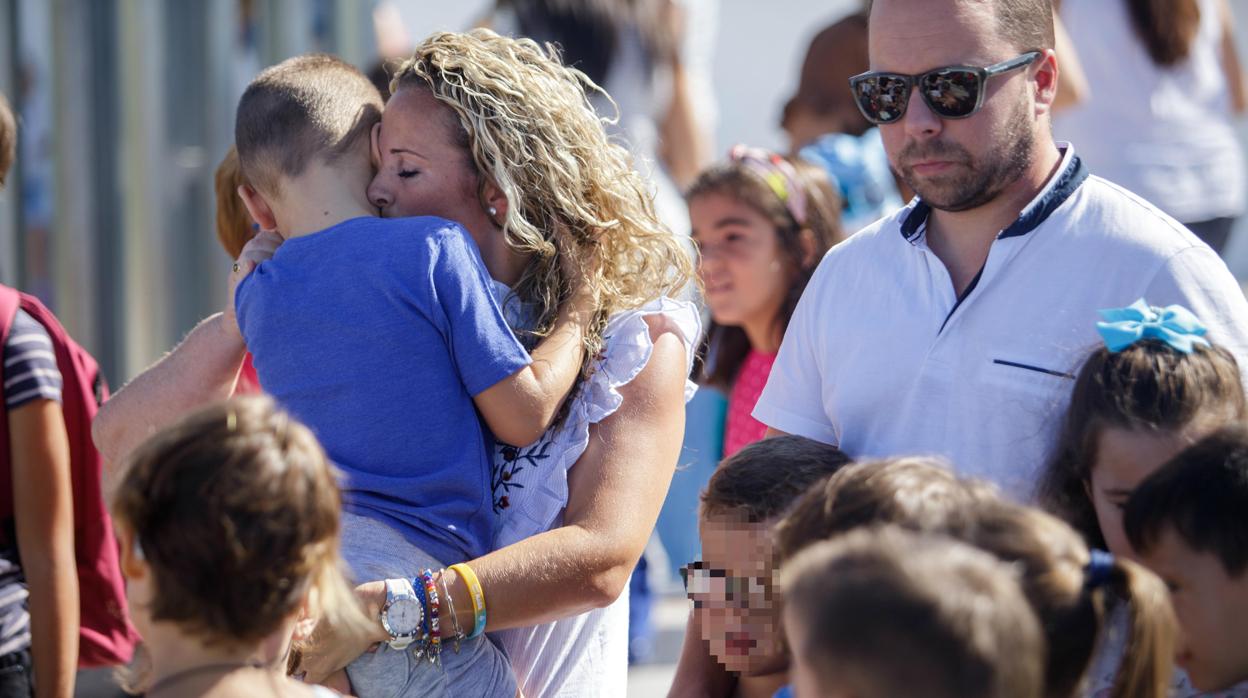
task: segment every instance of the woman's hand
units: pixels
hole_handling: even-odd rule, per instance
[[[377,581],[360,585],[356,589],[357,597],[361,600],[368,618],[375,620],[375,633],[370,636],[361,636],[350,633],[342,633],[325,623],[319,623],[312,635],[300,648],[301,658],[295,673],[308,683],[322,683],[365,652],[375,649],[379,643],[388,640],[389,636],[380,625],[379,614],[385,600],[385,581]]]
[[[235,294],[238,286],[261,262],[271,258],[284,239],[274,231],[259,231],[243,248],[239,257],[233,264],[229,280],[229,301],[224,311],[224,327],[241,337],[235,313]]]

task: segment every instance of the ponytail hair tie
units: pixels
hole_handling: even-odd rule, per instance
[[[799,228],[805,226],[807,221],[806,193],[799,173],[790,162],[778,154],[759,148],[739,144],[732,147],[729,152],[729,157],[732,162],[741,164],[761,179],[785,206]]]
[[[1103,321],[1097,323],[1097,329],[1110,353],[1117,353],[1145,339],[1158,339],[1180,353],[1192,353],[1194,346],[1210,347],[1209,341],[1203,337],[1208,330],[1191,311],[1179,305],[1171,305],[1164,308],[1150,306],[1141,298],[1126,308],[1099,310]]]
[[[1107,551],[1094,549],[1090,551],[1090,559],[1084,569],[1085,578],[1084,583],[1085,589],[1091,590],[1101,587],[1110,581],[1116,566],[1115,557]]]

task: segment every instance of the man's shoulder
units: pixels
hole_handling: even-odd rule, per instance
[[[1090,175],[1073,198],[1071,209],[1060,219],[1061,224],[1091,241],[1132,248],[1142,252],[1168,257],[1183,250],[1203,244],[1187,228],[1146,200],[1121,186],[1095,175]]]

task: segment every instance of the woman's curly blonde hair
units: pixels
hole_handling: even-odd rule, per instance
[[[411,57],[397,66],[391,85],[392,93],[409,86],[427,88],[437,100],[453,110],[483,187],[487,177],[505,193],[509,205],[501,228],[508,246],[532,259],[513,290],[520,300],[535,307],[535,326],[527,333],[541,337],[551,329],[560,307],[578,283],[588,283],[599,299],[599,310],[586,340],[586,366],[603,346],[602,332],[610,315],[679,291],[693,278],[692,261],[684,246],[657,218],[649,185],[634,167],[629,151],[609,138],[586,93],[602,90],[581,72],[563,65],[554,47],[543,47],[531,40],[506,38],[484,28],[465,33],[436,33],[419,45]],[[580,269],[580,278],[567,278],[570,269]]]

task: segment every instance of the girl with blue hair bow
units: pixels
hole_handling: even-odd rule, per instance
[[[1079,371],[1052,460],[1041,475],[1038,493],[1039,503],[1078,529],[1092,548],[1106,548],[1116,556],[1134,556],[1123,530],[1123,506],[1138,483],[1187,446],[1221,426],[1248,418],[1248,409],[1238,365],[1230,352],[1207,341],[1203,323],[1184,306],[1150,307],[1142,298],[1126,308],[1103,310],[1097,327],[1104,344],[1092,352]],[[1125,648],[1110,641],[1102,647],[1089,675],[1088,696],[1110,685]],[[1200,696],[1180,671],[1175,673],[1172,696]],[[1126,625],[1125,613],[1118,618]]]

